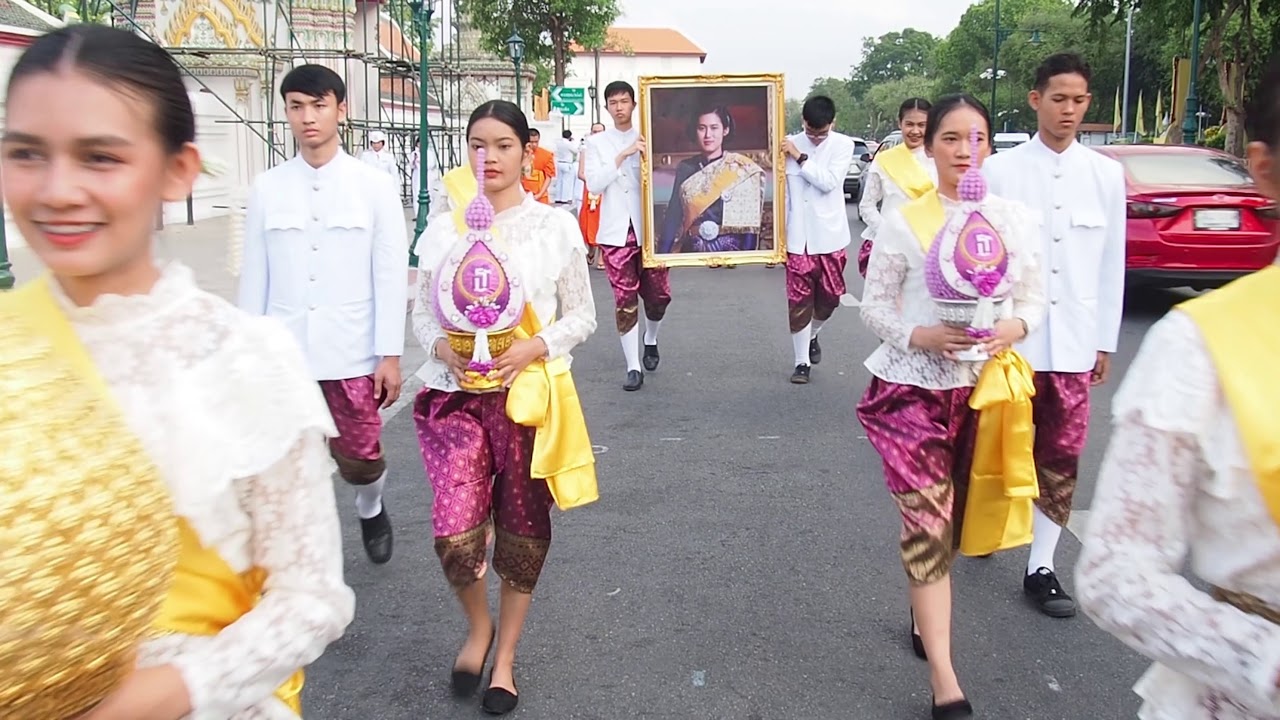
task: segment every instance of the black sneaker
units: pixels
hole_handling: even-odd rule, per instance
[[[800,364],[795,367],[795,369],[789,381],[793,384],[809,384],[811,369],[809,365],[804,364]]]
[[[809,347],[810,362],[814,365],[820,364],[822,357],[822,350],[817,337],[811,339]]]
[[[1041,567],[1035,573],[1028,575],[1024,578],[1024,593],[1044,615],[1056,618],[1068,618],[1076,615],[1076,602],[1065,592],[1054,572],[1045,567]]]

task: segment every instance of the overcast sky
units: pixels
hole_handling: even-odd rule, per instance
[[[671,27],[679,30],[708,53],[704,68],[707,73],[785,72],[788,97],[803,97],[815,78],[825,76],[848,77],[851,67],[860,60],[862,38],[911,27],[943,36],[954,27],[971,2],[966,0],[689,0],[622,0],[623,16],[616,24],[624,26]]]

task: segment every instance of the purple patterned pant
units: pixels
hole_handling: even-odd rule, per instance
[[[668,270],[661,268],[646,269],[642,264],[642,256],[633,227],[628,233],[625,247],[599,246],[602,252],[607,276],[613,290],[615,302],[615,316],[618,333],[624,335],[637,325],[640,302],[643,298],[646,317],[654,322],[662,320],[672,299]]]
[[[855,410],[870,442],[882,457],[886,483],[902,516],[901,556],[910,583],[924,586],[948,576],[959,542],[978,415],[968,405],[971,387],[940,391],[889,382],[874,377]]]
[[[432,516],[436,550],[448,582],[455,588],[463,588],[484,575],[490,519],[494,527],[493,568],[509,586],[521,592],[532,593],[545,562],[551,539],[550,509],[554,503],[546,482],[530,478],[534,429],[515,424],[506,414],[506,392],[475,394],[424,388],[415,399],[414,418],[424,464],[433,492]]]
[[[847,251],[842,250],[828,254],[810,255],[788,254],[786,266],[786,281],[790,328],[792,333],[800,332],[814,320],[825,321],[832,316],[846,290],[846,286],[843,274],[847,263]]]
[[[1033,416],[1035,427],[1035,441],[1034,452],[1039,482],[1040,497],[1036,502],[1041,511],[1054,522],[1065,527],[1069,518],[1078,475],[1079,460],[1086,443],[1089,417],[1091,373],[1036,372],[1034,378],[1036,394],[1033,400]]]
[[[319,381],[319,384],[340,436],[329,440],[330,452],[344,480],[352,485],[366,485],[376,482],[385,471],[386,465],[380,442],[382,423],[379,413],[381,399],[373,395],[374,380],[372,375],[348,379]]]

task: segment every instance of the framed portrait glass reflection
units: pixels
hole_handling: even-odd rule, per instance
[[[648,151],[640,169],[644,221],[642,247],[645,267],[710,266],[785,263],[785,167],[780,160],[785,128],[784,89],[782,75],[722,75],[713,76],[644,76],[639,79],[640,134],[645,138]]]

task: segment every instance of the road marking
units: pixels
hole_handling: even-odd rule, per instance
[[[1088,519],[1092,511],[1073,511],[1068,520],[1067,528],[1078,540],[1083,541],[1083,536],[1087,527]]]
[[[769,435],[765,436],[758,436],[758,440],[777,440],[781,439],[781,436]]]
[[[674,437],[663,437],[665,438],[660,438],[660,442],[682,442],[684,438]]]
[[[608,446],[600,445],[592,445],[593,454],[600,455],[608,452],[609,450]]]

